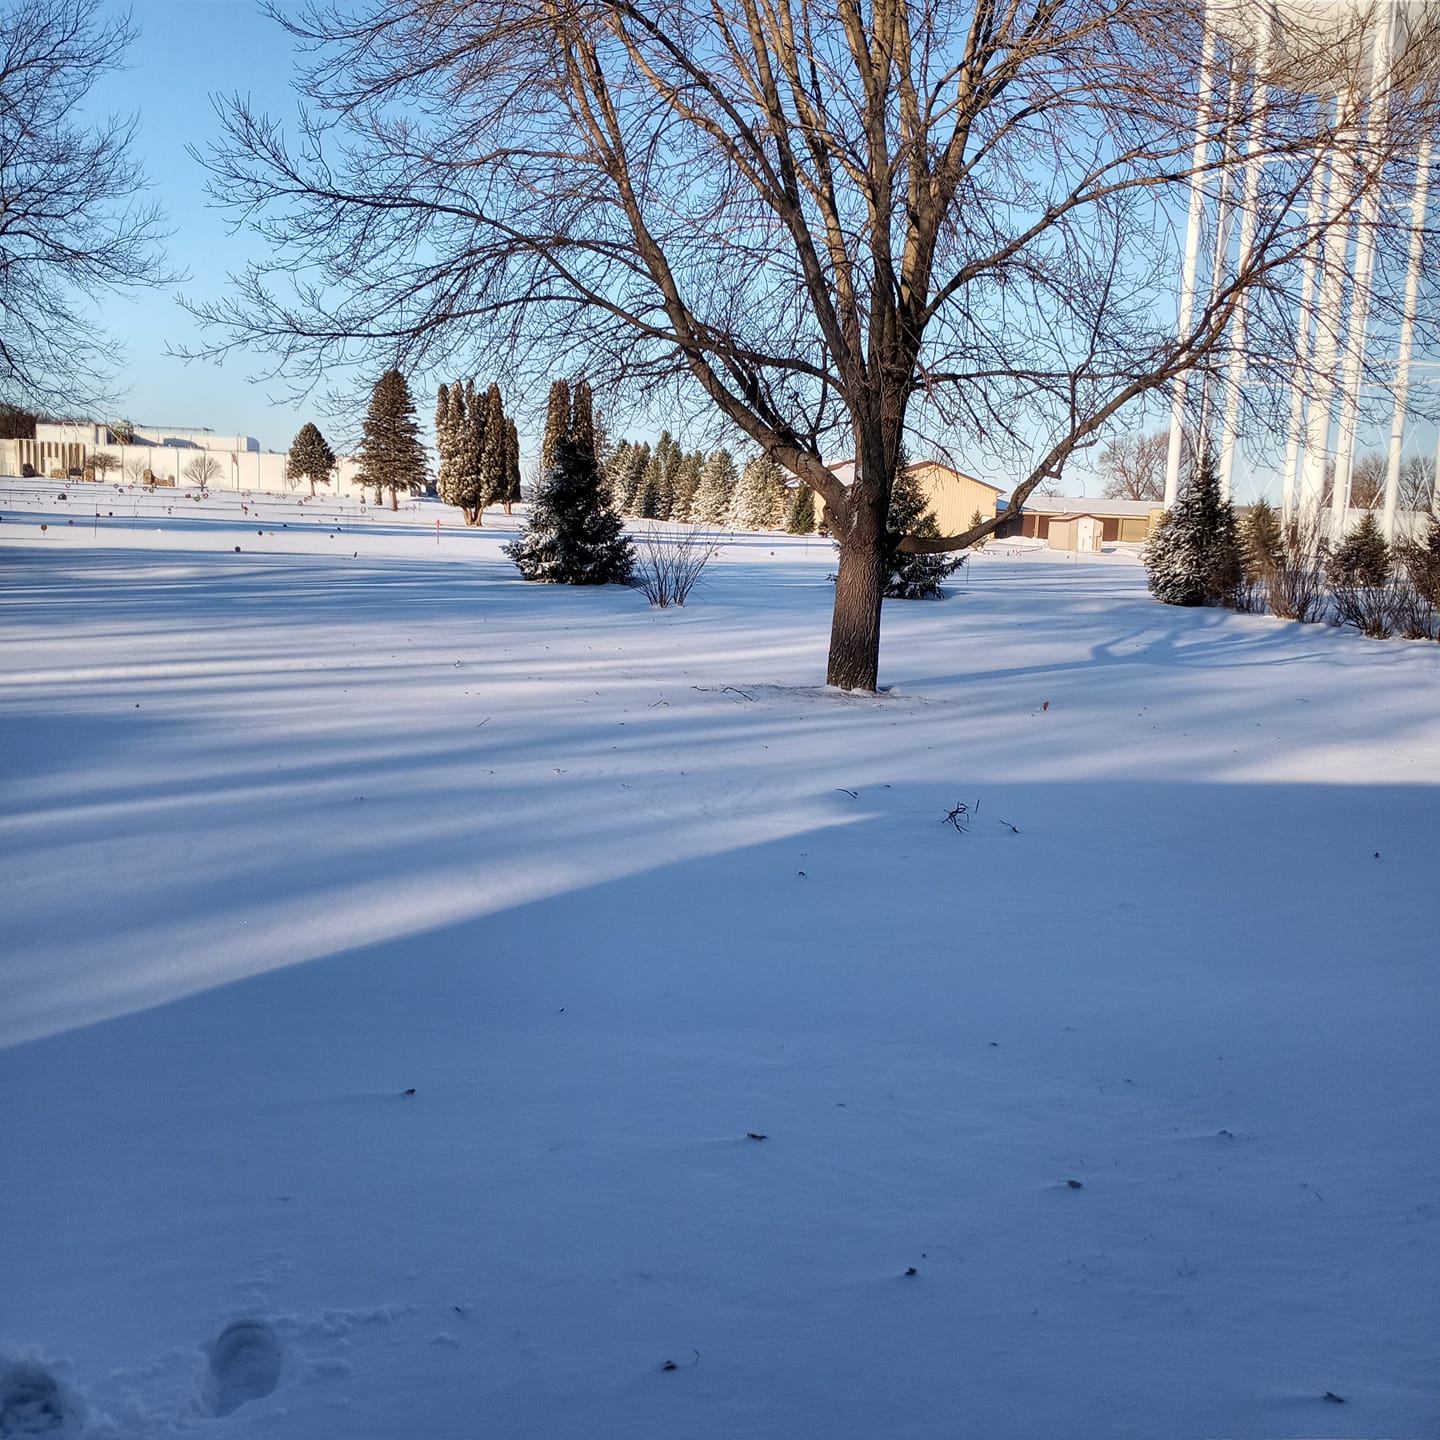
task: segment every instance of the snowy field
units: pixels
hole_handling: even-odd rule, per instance
[[[1150,602],[1134,558],[987,553],[940,604],[887,604],[880,699],[825,691],[830,546],[775,536],[734,537],[686,610],[653,612],[635,592],[525,586],[498,550],[519,519],[468,532],[431,503],[394,514],[279,497],[190,499],[0,481],[4,916],[0,960],[0,1436],[312,1440],[594,1440],[1432,1436],[1440,1432],[1440,940],[1440,648]]]

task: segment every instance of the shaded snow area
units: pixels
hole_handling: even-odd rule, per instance
[[[1440,830],[1440,647],[1153,603],[1132,556],[1074,558],[999,546],[968,564],[944,603],[887,603],[880,698],[824,689],[832,550],[822,539],[734,536],[685,610],[651,611],[635,591],[526,586],[499,552],[519,518],[469,532],[429,502],[398,513],[266,497],[186,498],[9,481],[0,491],[4,911],[0,987],[0,1437],[258,1436],[286,1440],[1030,1437],[1434,1437],[1440,1430],[1438,885]]]

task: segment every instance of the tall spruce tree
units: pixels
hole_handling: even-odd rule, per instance
[[[597,433],[591,388],[588,382],[582,378],[576,382],[573,392],[569,432],[572,442],[579,451],[588,455],[599,470],[600,462],[597,447]]]
[[[721,449],[710,454],[705,460],[695,502],[695,518],[701,523],[709,525],[723,525],[728,518],[737,480],[733,459],[727,450]]]
[[[512,515],[512,505],[522,500],[521,487],[520,456],[517,425],[513,419],[507,417],[505,423],[506,440],[505,459],[505,481],[502,496],[504,511],[507,516]]]
[[[671,520],[690,523],[695,519],[695,502],[702,476],[703,458],[699,451],[680,454],[675,468],[672,486]]]
[[[316,494],[316,481],[328,478],[336,462],[336,457],[320,431],[313,423],[307,422],[296,435],[287,457],[286,472],[288,478],[294,480],[305,478],[309,481],[311,497]]]
[[[731,522],[736,528],[750,530],[765,530],[778,528],[782,523],[785,501],[784,474],[780,466],[766,455],[760,454],[747,461],[741,471],[734,495]]]
[[[623,469],[617,477],[616,508],[622,515],[641,516],[645,492],[645,480],[652,457],[650,445],[646,442],[630,447]]]
[[[443,382],[438,386],[434,424],[437,458],[436,485],[439,496],[446,503],[450,503],[447,496],[450,486],[450,469],[453,446],[450,424],[451,411],[448,385]]]
[[[552,382],[549,393],[546,418],[542,439],[540,459],[540,471],[542,484],[553,463],[556,448],[561,438],[569,438],[572,416],[569,382],[559,380]]]
[[[357,479],[361,484],[374,486],[378,492],[389,491],[391,510],[398,509],[397,495],[400,490],[410,491],[424,486],[426,470],[425,454],[419,438],[419,428],[408,384],[399,370],[391,369],[383,374],[374,387],[362,432]]]
[[[482,463],[485,446],[488,414],[487,397],[476,392],[473,380],[467,380],[463,388],[457,386],[452,391],[452,406],[454,410],[453,492],[456,504],[461,508],[467,525],[478,526],[483,523],[483,508],[486,501]]]
[[[1145,545],[1142,557],[1148,573],[1150,590],[1160,602],[1181,606],[1224,605],[1232,603],[1243,572],[1237,524],[1231,506],[1222,497],[1213,450],[1206,443],[1178,500]]]
[[[790,494],[786,507],[785,528],[789,534],[806,535],[813,533],[816,527],[816,512],[814,492],[806,485],[799,483]]]
[[[623,523],[610,504],[592,454],[580,449],[567,434],[557,440],[551,465],[533,499],[526,527],[518,539],[503,547],[527,581],[587,585],[627,582],[633,566],[632,545],[623,532]]]
[[[501,394],[497,384],[492,383],[487,390],[484,402],[484,427],[479,439],[479,452],[477,460],[477,494],[479,510],[483,512],[485,506],[499,501],[503,496],[506,478],[506,457],[508,433]],[[482,520],[477,517],[477,524],[483,524]]]

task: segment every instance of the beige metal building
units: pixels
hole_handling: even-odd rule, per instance
[[[907,472],[916,482],[943,535],[961,534],[972,525],[977,512],[982,520],[995,516],[1001,489],[933,460],[921,460],[908,465]],[[854,478],[855,463],[852,459],[830,464],[830,469],[847,486]],[[816,507],[823,522],[823,499]]]
[[[1163,508],[1154,502],[1073,497],[1047,497],[1032,495],[1023,505],[1018,516],[1008,518],[997,533],[999,538],[1025,537],[1046,540],[1050,548],[1065,550],[1095,550],[1108,543],[1141,542],[1147,539],[1163,512]]]

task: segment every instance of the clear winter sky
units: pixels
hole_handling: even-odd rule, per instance
[[[176,291],[199,301],[221,295],[229,272],[240,270],[256,241],[245,231],[232,234],[226,215],[208,205],[203,168],[185,152],[188,143],[201,149],[220,132],[211,96],[247,93],[258,108],[288,120],[297,110],[291,83],[296,61],[290,36],[260,12],[256,0],[134,0],[129,6],[140,32],[121,73],[106,78],[91,96],[94,113],[139,113],[137,151],[174,230],[168,246],[172,264],[189,275]],[[310,418],[332,431],[318,404],[295,407],[277,398],[278,387],[251,381],[264,357],[235,356],[222,367],[170,358],[165,348],[199,343],[200,332],[173,294],[152,293],[106,303],[99,318],[109,333],[125,342],[129,353],[121,383],[132,382],[118,413],[151,425],[206,426],[218,432],[252,434],[266,449],[287,449],[300,425]],[[1091,455],[1066,475],[1069,493],[1098,493]],[[1432,426],[1412,426],[1406,452],[1432,454],[1435,441]],[[1248,476],[1242,456],[1236,494],[1243,501],[1272,486]],[[1147,416],[1127,415],[1128,429],[1165,424],[1158,410]],[[423,423],[431,410],[428,394],[415,397]],[[1361,445],[1383,445],[1385,436],[1365,434]],[[1416,383],[1425,384],[1436,372],[1420,371]],[[126,9],[120,0],[107,0],[107,8]],[[348,437],[334,433],[337,446]]]
[[[168,357],[166,347],[197,343],[201,333],[178,303],[177,293],[204,300],[222,294],[227,273],[241,268],[255,240],[244,232],[232,235],[225,216],[207,205],[204,170],[185,152],[187,143],[201,147],[220,130],[210,97],[216,93],[246,92],[271,113],[293,115],[296,105],[288,83],[293,72],[291,39],[250,0],[135,0],[131,6],[107,0],[107,9],[131,10],[141,34],[125,57],[126,70],[105,79],[91,95],[92,112],[139,114],[136,150],[168,215],[173,234],[167,246],[173,266],[189,276],[174,292],[146,293],[106,303],[99,319],[111,335],[123,341],[128,355],[121,382],[133,381],[119,413],[146,425],[207,426],[218,432],[251,434],[267,449],[287,449],[303,421],[322,418],[312,408],[273,404],[265,388],[247,378],[259,366],[237,357],[220,367]]]

